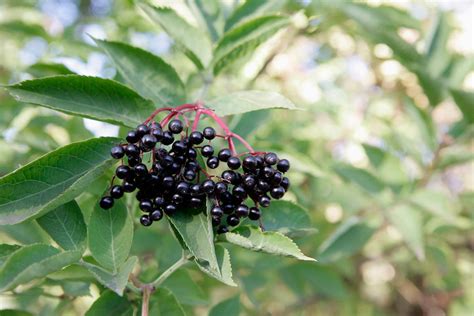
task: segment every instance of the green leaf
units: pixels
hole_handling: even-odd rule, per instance
[[[294,203],[287,201],[280,200],[278,201],[273,201],[265,211],[263,218],[262,216],[263,225],[267,231],[277,231],[291,237],[298,236],[302,236],[313,233],[317,231],[311,224],[311,220],[309,215],[305,209]]]
[[[437,147],[437,136],[436,129],[431,116],[425,111],[416,106],[413,100],[409,98],[406,98],[404,104],[406,111],[410,118],[414,121],[416,126],[420,132],[420,134],[425,143],[433,150]]]
[[[289,19],[282,16],[267,16],[263,17],[259,17],[244,23],[226,33],[217,45],[214,52],[213,65],[213,70],[215,75],[222,71],[222,70],[238,60],[246,57],[252,54],[257,47],[277,32],[285,27],[289,24]]]
[[[444,150],[441,156],[440,160],[437,166],[440,170],[451,167],[456,165],[465,164],[473,160],[474,160],[474,153],[467,150],[454,150],[448,151]]]
[[[133,236],[133,223],[123,202],[119,200],[115,200],[114,206],[108,210],[102,210],[98,204],[92,214],[89,222],[88,231],[88,242],[89,248],[94,258],[105,268],[115,273],[128,257],[131,247]]]
[[[183,308],[175,296],[169,290],[162,288],[158,288],[153,294],[150,300],[150,310],[149,314],[156,316],[185,316],[186,314]]]
[[[255,251],[263,252],[276,255],[288,256],[307,261],[316,261],[315,259],[305,256],[294,242],[289,238],[278,232],[269,232],[271,231],[263,232],[258,228],[251,226],[241,226],[231,232],[222,235],[221,240]]]
[[[362,144],[362,145],[367,156],[368,157],[371,164],[373,166],[376,168],[380,167],[385,157],[386,153],[385,151],[378,147],[370,145],[371,144]]]
[[[77,281],[64,281],[60,283],[65,295],[76,297],[83,296],[90,296],[90,284],[89,282]]]
[[[419,207],[419,208],[437,216],[447,221],[453,223],[455,220],[456,208],[456,203],[450,197],[446,195],[441,191],[435,191],[427,189],[418,189],[410,198],[410,202]]]
[[[220,274],[217,274],[206,266],[201,264],[197,260],[196,263],[201,270],[210,276],[222,282],[227,285],[232,286],[237,286],[233,279],[232,274],[232,269],[229,251],[225,248],[219,245],[216,245],[215,248],[219,270]]]
[[[159,24],[176,42],[192,62],[200,69],[205,68],[210,62],[212,54],[212,44],[208,37],[198,29],[190,25],[174,11],[170,8],[164,7],[155,7],[144,4],[139,4],[140,8],[149,16],[151,20]]]
[[[0,270],[0,291],[12,289],[18,285],[29,282],[34,279],[40,278],[45,276],[52,272],[59,270],[79,260],[81,256],[81,252],[77,251],[67,251],[63,252],[49,245],[37,244],[22,247],[12,254],[5,262]]]
[[[194,210],[188,209],[184,209],[173,216],[168,217],[171,224],[179,234],[189,250],[201,264],[217,275],[220,275],[220,273],[214,246],[214,239],[213,232],[207,217],[202,211],[195,215],[192,214]]]
[[[0,179],[0,224],[15,224],[32,217],[41,215],[75,198],[98,176],[111,165],[113,159],[109,156],[110,148],[120,140],[114,138],[97,138],[71,144],[55,150]]]
[[[207,297],[203,291],[191,277],[186,270],[177,270],[172,274],[164,281],[160,287],[166,288],[172,292],[178,299],[181,304],[190,305],[207,305]]]
[[[49,108],[69,114],[84,117],[115,124],[119,124],[131,127],[135,127],[146,119],[155,109],[151,101],[146,100],[129,88],[119,83],[112,80],[93,77],[74,75],[68,75],[66,76],[58,76],[24,81],[17,84],[8,86],[7,88],[11,95],[21,102],[37,104]]]
[[[64,65],[63,64],[47,63],[36,63],[27,68],[26,71],[31,74],[35,77],[44,77],[49,76],[66,75],[70,75],[75,73],[72,71]]]
[[[77,203],[74,200],[61,206],[41,217],[37,219],[38,224],[44,229],[59,246],[66,250],[84,250],[87,233],[86,227],[82,213]]]
[[[430,106],[435,107],[446,98],[447,94],[445,84],[441,78],[435,78],[426,70],[426,66],[422,64],[411,64],[413,65],[408,65],[410,70],[416,74],[419,83],[430,102]]]
[[[81,265],[87,268],[88,271],[92,273],[97,280],[103,285],[110,289],[119,295],[122,296],[125,288],[128,282],[129,276],[138,260],[134,255],[133,257],[128,258],[128,260],[119,267],[117,273],[112,273],[96,265],[89,263],[85,262],[81,262]]]
[[[375,229],[363,221],[356,217],[351,217],[342,223],[320,246],[318,252],[319,254],[318,259],[322,262],[333,262],[350,256],[359,251],[370,239],[375,232]]]
[[[0,244],[0,267],[1,267],[3,263],[7,260],[9,256],[21,247],[20,245],[10,244]]]
[[[382,191],[384,187],[383,183],[373,175],[366,170],[354,167],[350,165],[345,165],[341,164],[333,167],[336,173],[341,177],[346,180],[354,183],[363,189],[370,193],[377,193]]]
[[[159,57],[139,48],[128,45],[124,43],[99,40],[94,40],[109,56],[117,69],[128,84],[142,96],[153,101],[157,107],[174,106],[182,104],[186,101],[186,97],[185,88],[174,68],[165,62]]]
[[[265,91],[250,90],[248,91],[240,91],[221,96],[206,102],[206,106],[212,109],[220,116],[225,116],[249,112],[264,109],[274,108],[297,109],[295,105],[289,100],[283,96],[275,92]]]
[[[11,238],[15,240],[24,245],[38,243],[50,243],[50,238],[38,224],[35,220],[28,220],[14,225],[8,225],[0,226],[0,230]]]
[[[202,27],[206,27],[208,31],[213,42],[217,41],[221,35],[224,23],[219,0],[187,0],[186,2],[188,6],[193,11],[194,15],[199,22]]]
[[[240,299],[239,295],[236,295],[217,304],[217,305],[213,306],[209,312],[209,316],[219,316],[223,315],[230,316],[238,316],[240,313]]]
[[[449,64],[450,62],[450,54],[447,48],[447,45],[452,29],[448,21],[447,13],[439,11],[437,18],[432,27],[431,33],[428,38],[426,47],[427,68],[432,76],[439,77]]]
[[[267,14],[274,11],[279,9],[284,5],[286,1],[284,0],[262,1],[260,0],[247,0],[238,7],[232,13],[227,19],[225,25],[225,32],[244,21],[257,15],[261,15],[262,13]]]
[[[388,211],[387,216],[390,222],[399,232],[406,243],[419,260],[424,260],[425,257],[422,219],[421,215],[417,209],[408,205],[401,204]]]
[[[73,264],[59,271],[52,273],[48,274],[47,278],[52,280],[59,281],[86,281],[89,283],[95,280],[94,276],[84,267],[78,264]]]
[[[461,90],[451,89],[450,91],[453,98],[455,102],[463,114],[464,118],[471,124],[474,123],[474,92],[463,91]]]
[[[85,314],[87,316],[92,316],[115,315],[119,316],[124,315],[133,315],[133,308],[130,302],[124,297],[119,296],[111,291],[107,290],[102,293],[100,297],[96,300]]]
[[[348,292],[341,277],[340,273],[336,273],[333,269],[316,264],[305,262],[299,262],[288,267],[281,269],[278,274],[282,276],[284,283],[299,297],[304,297],[306,296],[313,297],[315,292],[331,298],[340,299],[347,298]]]

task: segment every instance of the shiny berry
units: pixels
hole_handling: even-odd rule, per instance
[[[232,155],[232,151],[231,153],[230,149],[224,148],[225,149],[221,149],[218,154],[218,157],[220,161],[227,162],[227,161]]]
[[[130,178],[132,176],[132,172],[130,168],[131,167],[129,167],[125,165],[122,165],[118,166],[115,172],[116,176],[120,179]]]
[[[113,158],[118,159],[122,158],[124,156],[125,152],[124,148],[121,146],[116,146],[112,148],[110,153]]]
[[[187,151],[186,156],[190,159],[196,159],[197,157],[197,151],[193,148],[189,148]]]
[[[263,192],[267,192],[270,188],[270,184],[267,182],[263,180],[259,180],[257,183],[257,187]]]
[[[230,204],[224,204],[223,206],[222,204],[222,209],[225,214],[230,214],[234,212],[235,206],[236,205]]]
[[[277,173],[276,171],[270,180],[271,184],[275,185],[279,185],[281,182],[283,178],[283,177],[282,173],[277,171]]]
[[[138,157],[140,153],[140,151],[138,147],[136,145],[132,144],[128,144],[125,149],[125,153],[126,153],[128,157]]]
[[[274,175],[275,170],[271,167],[270,167],[267,166],[262,169],[262,174],[265,178],[269,179],[270,178]]]
[[[226,170],[221,174],[222,179],[230,183],[234,183],[236,180],[237,176],[235,172],[231,170]]]
[[[215,191],[220,194],[221,194],[227,191],[227,184],[223,182],[217,182],[215,187]]]
[[[201,152],[202,156],[207,157],[211,157],[214,153],[214,148],[210,145],[206,145],[201,148]]]
[[[216,135],[216,132],[214,128],[210,127],[205,127],[203,131],[203,135],[205,139],[210,140],[214,139]]]
[[[153,222],[151,218],[149,217],[151,216],[146,215],[142,215],[140,218],[140,223],[144,226],[150,226],[152,223]]]
[[[257,159],[253,156],[248,156],[244,158],[242,164],[244,168],[246,168],[250,170],[255,170],[257,167]]]
[[[132,131],[128,132],[128,133],[126,137],[127,142],[130,143],[134,143],[138,142],[139,138],[139,137],[136,132],[137,131]]]
[[[184,127],[183,128],[183,123],[179,120],[178,119],[174,119],[169,122],[168,127],[169,131],[173,133],[174,134],[178,134],[182,132]]]
[[[141,163],[139,164],[137,164],[134,168],[134,170],[137,176],[143,176],[147,174],[148,174],[147,166],[145,164]]]
[[[156,141],[160,141],[162,139],[163,135],[163,130],[160,128],[156,127],[152,129],[151,134],[152,135],[158,140]]]
[[[261,215],[261,214],[260,210],[256,207],[251,207],[249,210],[248,218],[251,220],[256,220],[260,219]]]
[[[239,217],[238,217],[234,215],[229,215],[226,220],[227,223],[231,226],[236,226],[238,225],[240,221]]]
[[[139,137],[141,137],[150,132],[150,128],[146,125],[145,124],[141,124],[137,126],[136,132]]]
[[[187,148],[186,144],[182,141],[177,141],[173,143],[172,147],[172,151],[176,153],[177,154],[184,154]]]
[[[156,145],[157,141],[156,137],[152,135],[148,134],[147,134],[143,136],[141,140],[142,143],[145,148],[150,149],[154,147]]]
[[[102,209],[109,209],[114,205],[114,201],[112,197],[108,196],[104,196],[106,197],[102,197],[99,204]]]
[[[239,186],[234,186],[232,193],[236,199],[240,200],[244,200],[247,196],[247,192],[246,191],[243,187]]]
[[[111,188],[110,193],[111,197],[115,199],[118,199],[122,197],[124,193],[124,192],[123,188],[119,185],[115,185]]]
[[[173,143],[174,141],[174,137],[170,131],[165,131],[164,133],[163,131],[163,136],[161,140],[161,143],[164,145],[169,145]]]
[[[263,207],[268,207],[270,204],[270,199],[269,197],[264,195],[265,196],[261,196],[259,200],[259,204]]]
[[[193,144],[197,145],[202,143],[204,139],[202,133],[198,131],[193,131],[189,136],[189,140],[191,144]]]
[[[155,206],[159,208],[163,207],[166,203],[165,199],[162,197],[159,196],[155,198],[154,201]]]
[[[151,219],[154,221],[158,221],[162,219],[163,215],[162,211],[158,209],[154,210],[150,215]]]
[[[239,217],[241,218],[243,217],[247,217],[249,213],[249,208],[245,205],[241,204],[240,206],[239,204],[235,210],[235,214]]]
[[[195,171],[191,170],[188,169],[187,171],[186,169],[183,175],[183,176],[186,180],[191,181],[195,179],[197,175]]]
[[[229,158],[228,157],[227,164],[230,169],[231,169],[235,170],[240,168],[241,164],[241,162],[239,158],[234,156]]]
[[[278,161],[277,165],[277,169],[282,172],[284,173],[288,171],[290,168],[290,164],[288,160],[286,159],[282,159]]]
[[[227,233],[229,231],[227,227],[222,225],[218,227],[217,232],[219,234]]]
[[[196,196],[202,194],[202,188],[201,184],[194,184],[190,186],[190,191],[191,195],[195,195]]]
[[[190,201],[189,199],[189,204],[192,208],[196,208],[200,207],[203,203],[203,199],[202,199],[198,197],[191,197]]]
[[[184,199],[182,195],[178,194],[174,194],[171,199],[173,203],[173,204],[178,205],[182,204],[184,201]]]
[[[149,200],[142,200],[141,202],[140,200],[139,207],[140,209],[145,212],[149,212],[152,211],[153,207],[153,205],[151,201]]]
[[[274,153],[270,153],[272,152],[265,154],[264,159],[265,163],[267,163],[269,165],[273,165],[277,164],[278,160],[278,156]]]
[[[129,157],[127,162],[130,167],[134,167],[142,161],[140,157],[138,156],[136,157]]]
[[[212,224],[213,226],[217,226],[219,225],[221,221],[221,217],[217,216],[212,216],[212,220],[211,218]]]
[[[164,211],[167,215],[171,215],[175,213],[177,209],[176,206],[172,204],[169,204],[165,206]]]
[[[190,187],[188,183],[183,181],[177,184],[176,189],[177,192],[182,195],[185,195],[189,193],[189,187]]]
[[[288,178],[287,177],[283,177],[283,179],[281,181],[280,186],[281,186],[286,190],[284,191],[288,191],[288,190],[290,186],[290,182]]]
[[[211,209],[210,214],[213,216],[217,216],[221,217],[223,214],[223,213],[222,209],[218,206],[215,206]]]
[[[163,187],[167,189],[172,189],[175,183],[173,177],[169,176],[167,176],[163,178],[162,183]]]
[[[244,177],[242,183],[244,187],[249,189],[253,188],[256,184],[256,180],[254,176],[250,175],[248,175]]]
[[[215,182],[209,179],[207,180],[205,180],[202,184],[202,188],[203,192],[207,194],[211,194],[214,193],[215,187]]]
[[[123,191],[125,192],[129,192],[127,193],[133,192],[136,188],[136,187],[133,183],[126,181],[124,181],[122,185]]]
[[[279,187],[272,188],[270,192],[271,197],[275,199],[279,199],[283,197],[285,193],[285,189],[283,187],[279,186]]]
[[[218,167],[219,163],[219,159],[217,157],[213,156],[208,158],[206,164],[210,169],[214,169]]]

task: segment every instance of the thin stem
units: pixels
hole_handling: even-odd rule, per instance
[[[251,154],[255,153],[255,151],[249,143],[243,139],[240,135],[233,133],[232,133],[231,137],[235,137],[237,139],[249,150]]]
[[[201,114],[202,114],[202,110],[200,109],[199,108],[196,112],[195,118],[193,124],[192,128],[192,132],[196,130],[198,126]]]
[[[176,262],[161,274],[157,279],[150,283],[150,285],[154,285],[152,286],[157,287],[160,285],[173,273],[188,262],[189,258],[183,254],[183,256]]]
[[[232,135],[231,135],[227,137],[229,148],[231,151],[233,156],[236,156],[237,154],[234,143],[232,137]]]
[[[151,292],[155,289],[146,285],[144,288],[143,286],[142,308],[141,315],[144,316],[148,316],[149,314],[149,302],[151,294]]]

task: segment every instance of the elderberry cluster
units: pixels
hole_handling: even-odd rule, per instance
[[[272,198],[281,199],[290,186],[289,179],[283,175],[291,167],[287,159],[279,159],[275,153],[251,153],[241,159],[228,148],[216,150],[210,142],[216,138],[215,128],[207,127],[200,131],[193,131],[188,135],[182,120],[174,119],[168,123],[166,130],[157,122],[142,124],[127,134],[126,143],[111,148],[111,156],[122,161],[115,171],[115,177],[122,180],[121,185],[112,185],[109,190],[109,194],[100,200],[100,208],[107,209],[112,207],[115,199],[120,199],[126,193],[136,192],[136,198],[139,202],[139,208],[145,213],[140,218],[141,225],[147,226],[162,219],[164,214],[171,216],[177,212],[198,209],[205,205],[207,199],[212,200],[211,216],[218,233],[224,233],[228,231],[227,225],[234,226],[238,225],[242,219],[259,220],[261,216],[261,209],[269,206]],[[205,170],[220,168],[224,163],[226,167],[220,175],[211,175]],[[249,197],[253,204],[250,208],[245,202]]]

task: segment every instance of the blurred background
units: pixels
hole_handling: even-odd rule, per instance
[[[474,308],[474,236],[472,228],[474,205],[473,133],[474,109],[474,5],[472,1],[378,1],[356,2],[305,0],[273,0],[265,2],[254,15],[279,11],[292,17],[292,26],[282,30],[258,48],[252,56],[213,80],[207,96],[246,89],[271,90],[281,92],[305,111],[259,111],[228,118],[234,131],[248,138],[255,148],[273,150],[292,161],[294,168],[291,178],[293,185],[288,198],[307,208],[314,230],[301,223],[302,236],[293,236],[305,253],[318,259],[317,265],[231,248],[234,274],[240,288],[226,287],[191,268],[176,274],[177,281],[167,284],[190,315],[205,315],[210,307],[227,298],[239,296],[243,315],[472,315]],[[200,92],[203,82],[195,68],[164,31],[149,21],[131,0],[0,0],[0,85],[46,76],[74,73],[121,80],[107,57],[92,42],[90,36],[130,43],[160,56],[175,67],[190,91]],[[57,147],[94,136],[117,135],[123,132],[117,126],[86,119],[75,118],[43,108],[19,103],[0,89],[0,177]],[[41,290],[25,291],[14,295],[0,294],[0,309],[19,307],[36,315],[83,314],[98,295],[97,285],[89,285],[75,300],[51,295],[65,290],[54,280],[46,280]],[[180,252],[165,225],[148,230],[137,229],[133,251],[140,256],[144,271],[156,271]],[[193,25],[200,25],[195,13],[196,6],[215,7],[215,24],[222,29],[239,0],[177,1],[150,1],[170,5]],[[34,221],[0,228],[0,242],[33,243],[47,239]],[[83,209],[93,204],[105,178],[78,199]]]

